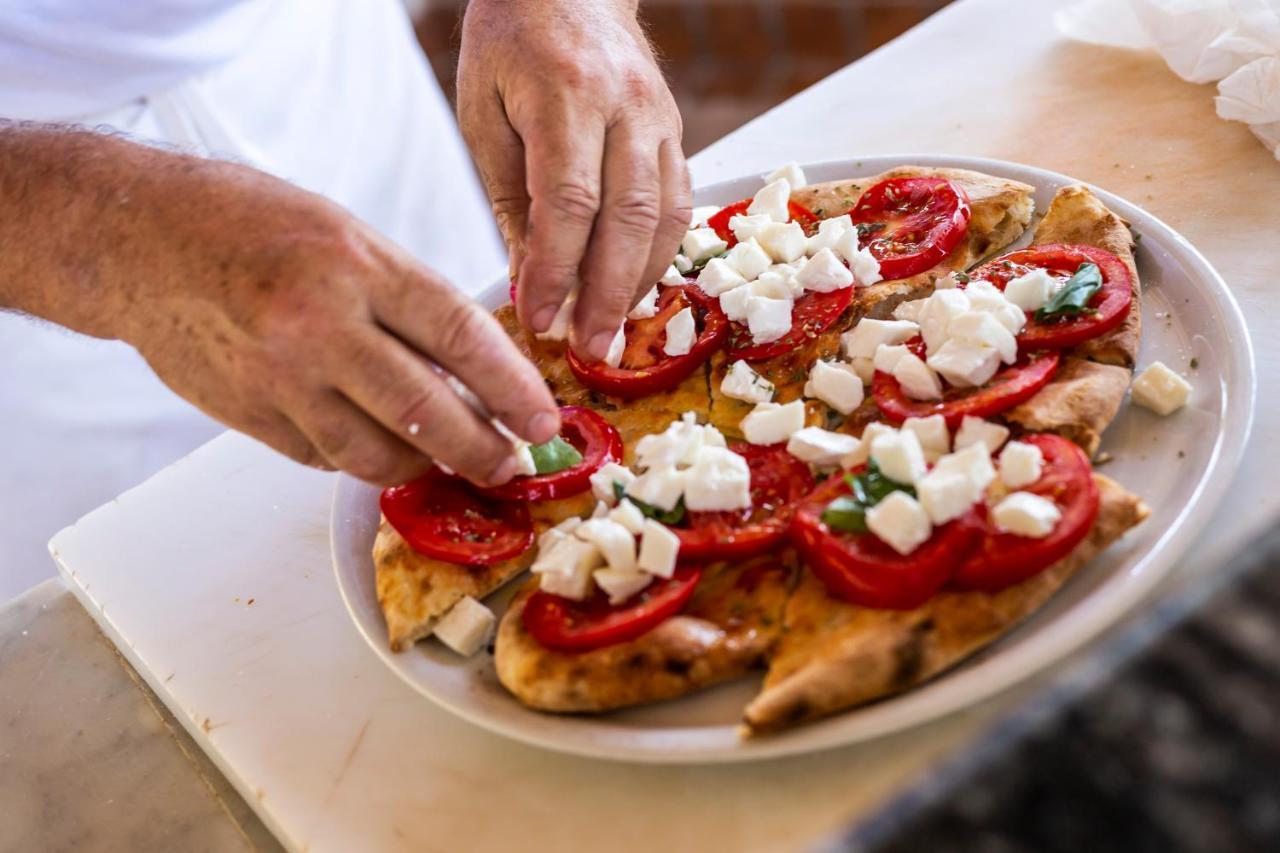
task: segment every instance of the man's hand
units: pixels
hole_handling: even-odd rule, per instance
[[[533,443],[548,440],[559,430],[557,409],[538,373],[490,316],[438,276],[334,204],[252,169],[162,152],[96,134],[0,127],[0,303],[99,337],[120,338],[134,345],[169,386],[214,417],[305,463],[341,468],[372,482],[392,485],[422,473],[433,457],[479,483],[502,483],[515,472],[511,444],[452,391],[437,368],[453,373],[511,430]]]
[[[566,294],[581,285],[575,313],[573,347],[587,356],[602,360],[626,312],[658,279],[670,263],[689,224],[691,200],[688,175],[680,145],[681,119],[636,18],[636,0],[471,0],[464,24],[458,82],[458,110],[462,131],[476,159],[512,256],[512,273],[519,278],[519,316],[535,331],[546,331]]]

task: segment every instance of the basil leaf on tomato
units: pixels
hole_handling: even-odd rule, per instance
[[[531,445],[529,449],[537,474],[541,475],[555,473],[575,466],[583,462],[583,456],[579,451],[561,437],[557,435],[547,442],[537,445]]]
[[[864,533],[868,530],[865,517],[868,510],[876,505],[894,491],[903,491],[915,498],[916,492],[912,486],[895,481],[883,474],[874,460],[869,460],[865,471],[859,475],[845,474],[845,480],[853,494],[838,497],[831,501],[821,514],[821,520],[834,530],[853,533]]]
[[[1101,271],[1097,264],[1087,262],[1082,264],[1060,289],[1036,313],[1036,319],[1044,321],[1053,321],[1065,319],[1085,311],[1092,297],[1102,288],[1103,282]]]
[[[674,507],[668,511],[652,505],[626,494],[624,484],[616,480],[612,483],[616,500],[620,501],[624,498],[636,506],[644,516],[669,526],[677,524],[684,520],[686,512],[683,496],[679,498]]]
[[[867,506],[856,498],[846,495],[838,497],[829,503],[821,515],[822,522],[832,529],[844,532],[857,533],[866,533],[868,529],[866,522],[866,514]]]

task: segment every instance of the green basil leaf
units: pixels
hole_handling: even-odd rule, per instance
[[[856,533],[864,533],[868,531],[866,523],[866,506],[850,496],[842,496],[833,500],[824,510],[820,519],[831,529],[843,532]]]
[[[1102,276],[1098,266],[1090,262],[1082,264],[1066,283],[1036,313],[1036,318],[1043,321],[1052,321],[1061,320],[1081,313],[1087,310],[1089,301],[1102,287]]]
[[[534,462],[535,469],[538,475],[555,473],[580,464],[583,460],[581,453],[560,436],[556,436],[549,441],[539,445],[532,445],[529,449]]]
[[[865,513],[894,491],[903,491],[915,497],[916,493],[913,487],[890,479],[883,474],[874,460],[868,460],[865,472],[856,476],[847,473],[844,477],[853,494],[838,497],[828,504],[820,518],[832,529],[844,532],[859,533],[867,532]]]
[[[616,500],[620,501],[624,498],[636,506],[644,516],[669,526],[677,524],[684,520],[686,510],[682,496],[670,511],[659,508],[626,494],[624,484],[615,480],[612,485]]]

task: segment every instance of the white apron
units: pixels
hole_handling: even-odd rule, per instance
[[[416,43],[399,0],[6,0],[0,10],[0,116],[109,126],[142,140],[168,143],[196,153],[245,161],[342,204],[465,289],[473,292],[501,272],[506,262],[485,201],[447,106]],[[0,602],[54,572],[44,543],[57,530],[216,435],[222,428],[168,391],[133,350],[119,343],[93,340],[15,315],[0,314]]]

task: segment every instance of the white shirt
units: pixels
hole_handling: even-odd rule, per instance
[[[472,293],[501,274],[505,261],[485,200],[442,94],[434,82],[398,0],[6,0],[0,7],[0,116],[108,126],[143,141],[172,144],[199,154],[237,159],[330,197]],[[134,351],[120,343],[92,340],[17,316],[0,314],[0,602],[53,572],[44,544],[54,532],[215,435],[222,428],[166,390]]]

